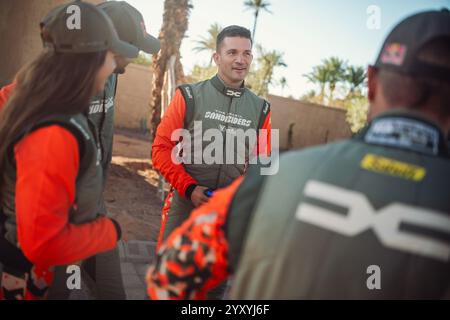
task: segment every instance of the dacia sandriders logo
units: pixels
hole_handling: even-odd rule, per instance
[[[227,114],[222,111],[218,110],[217,110],[213,112],[207,111],[204,116],[205,119],[215,120],[228,124],[237,125],[246,127],[250,127],[252,120],[246,119],[241,116],[242,115],[230,113]]]
[[[114,101],[113,97],[109,97],[106,99],[101,99],[92,101],[89,107],[89,114],[93,114],[107,112],[114,106]],[[104,108],[105,110],[102,109]]]
[[[242,96],[242,92],[240,91],[229,89],[227,89],[225,93],[228,96],[234,97],[238,98]]]
[[[450,233],[450,217],[445,213],[398,202],[391,203],[384,207],[375,209],[369,201],[366,195],[360,192],[318,181],[311,180],[305,185],[304,195],[336,206],[348,209],[348,213],[344,215],[319,205],[303,202],[299,204],[295,215],[298,220],[350,237],[356,236],[368,230],[372,230],[378,238],[381,244],[388,248],[395,249],[443,261],[450,261],[450,244],[441,235],[448,237]],[[401,227],[405,224],[410,225],[415,229],[406,231]]]

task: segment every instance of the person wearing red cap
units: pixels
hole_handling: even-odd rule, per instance
[[[369,124],[353,138],[336,143],[285,153],[280,158],[278,174],[261,177],[259,170],[250,170],[244,178],[217,192],[208,203],[194,210],[189,217],[162,245],[155,263],[150,268],[147,276],[148,292],[152,299],[205,299],[207,291],[232,274],[233,282],[230,299],[450,299],[450,164],[446,136],[450,130],[450,12],[445,10],[419,13],[405,19],[394,28],[383,45],[375,65],[368,69]]]

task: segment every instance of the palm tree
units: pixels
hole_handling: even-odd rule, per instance
[[[210,59],[210,66],[212,63],[212,59],[213,61],[212,54],[215,52],[216,48],[216,40],[218,35],[222,29],[221,25],[217,23],[213,23],[209,28],[207,32],[207,36],[205,37],[200,37],[199,40],[194,41],[197,43],[197,47],[193,48],[194,51],[199,52],[205,51],[209,52],[211,56]]]
[[[359,87],[365,82],[366,78],[366,71],[363,67],[359,66],[351,66],[347,67],[346,73],[344,77],[350,86],[349,93],[348,91],[347,97],[348,97],[352,96]]]
[[[328,76],[329,94],[328,105],[332,104],[333,100],[333,95],[337,85],[340,81],[344,80],[346,63],[341,59],[337,57],[331,57],[324,60],[323,63],[324,67],[328,70]]]
[[[267,51],[260,45],[257,46],[258,56],[258,62],[260,66],[261,76],[261,85],[257,94],[260,95],[266,95],[268,92],[268,88],[271,83],[272,85],[273,75],[274,69],[278,67],[287,67],[287,64],[284,62],[283,57],[284,54],[275,50]]]
[[[253,40],[253,43],[255,40],[255,35],[257,22],[260,10],[263,10],[269,13],[273,13],[267,8],[271,5],[269,1],[261,0],[247,0],[243,3],[247,10],[248,9],[253,10],[254,14],[254,23],[252,36]]]
[[[280,87],[281,85],[282,94],[284,97],[284,89],[288,86],[286,77],[283,76],[279,81]]]
[[[169,59],[173,56],[176,56],[175,72],[177,85],[184,81],[184,74],[180,59],[180,47],[186,31],[188,27],[188,19],[190,11],[192,7],[190,0],[165,0],[164,7],[163,22],[159,37],[161,44],[161,49],[159,53],[153,56],[153,66],[154,74],[152,88],[152,96],[150,104],[151,110],[150,128],[151,140],[153,142],[157,126],[159,125],[161,116],[161,95],[164,81],[164,77]]]
[[[300,100],[310,102],[316,102],[317,98],[317,95],[315,90],[310,90],[308,91],[300,97]]]
[[[315,84],[319,85],[320,89],[319,96],[319,103],[323,104],[324,102],[325,91],[325,87],[329,80],[329,71],[325,66],[321,65],[313,67],[313,71],[309,73],[304,75],[309,81]]]

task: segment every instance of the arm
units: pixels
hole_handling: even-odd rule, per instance
[[[184,124],[185,110],[186,107],[184,99],[179,89],[178,89],[159,125],[157,129],[155,139],[152,146],[152,159],[154,168],[158,170],[164,177],[178,192],[182,196],[190,198],[190,195],[198,182],[185,171],[183,164],[176,164],[172,162],[171,157],[172,151],[177,142],[175,141],[171,141],[171,134],[177,129],[183,128]],[[187,189],[189,189],[188,195],[186,193]]]
[[[78,143],[74,136],[68,131],[58,126],[54,125],[37,130],[24,138],[16,145],[15,156],[17,169],[16,198],[16,212],[18,236],[18,240],[25,255],[35,266],[44,267],[69,264],[115,247],[119,233],[113,221],[107,218],[100,218],[86,224],[74,225],[68,222],[68,214],[75,201],[75,183],[79,165]]]
[[[225,226],[227,210],[233,196],[242,181],[241,176],[229,186],[216,192],[210,201],[192,212],[189,218],[171,234],[158,253],[156,263],[150,267],[147,275],[148,293],[151,299],[205,299],[208,290],[221,283],[228,275],[228,244],[225,234]]]
[[[258,141],[257,154],[260,155],[270,155],[271,153],[271,113],[270,110],[267,114],[262,127],[261,128],[261,129],[266,131],[262,131],[262,133],[266,136],[260,136],[258,131]]]

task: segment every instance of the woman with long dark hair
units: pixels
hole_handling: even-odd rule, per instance
[[[87,3],[74,2],[60,8],[48,26],[47,47],[42,53],[19,72],[16,78],[17,85],[0,115],[0,262],[3,266],[0,297],[11,299],[31,299],[44,297],[52,280],[53,266],[73,264],[88,257],[115,247],[121,232],[118,223],[95,212],[102,190],[102,176],[97,141],[97,133],[86,117],[91,98],[104,87],[105,81],[115,68],[114,52],[131,58],[134,52],[127,44],[119,40],[110,20],[101,10]]]

